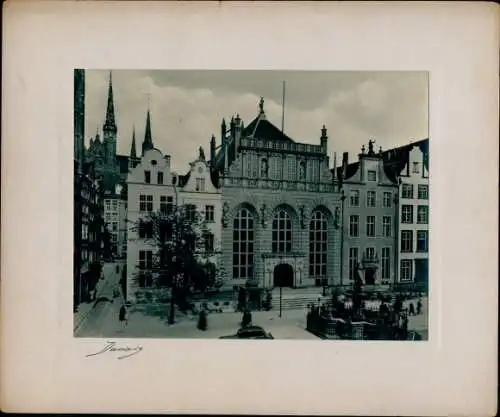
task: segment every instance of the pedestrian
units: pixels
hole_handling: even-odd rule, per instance
[[[122,324],[124,328],[128,325],[128,313],[124,304],[122,304],[122,305],[119,312],[119,319]]]
[[[419,299],[417,303],[417,315],[420,315],[421,313],[422,307],[422,303],[420,299]]]
[[[415,311],[413,302],[410,302],[409,305],[409,315],[415,315]]]

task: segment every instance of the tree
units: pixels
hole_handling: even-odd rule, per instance
[[[150,212],[135,223],[131,230],[137,231],[140,237],[153,245],[156,249],[153,254],[150,265],[139,265],[140,272],[136,277],[139,281],[139,286],[144,280],[145,272],[149,273],[149,285],[156,287],[167,287],[171,289],[169,322],[174,323],[175,303],[186,308],[188,296],[193,289],[204,289],[208,284],[208,275],[203,267],[203,257],[205,253],[205,237],[208,232],[205,223],[199,214],[194,210],[192,205],[173,207],[169,210]]]

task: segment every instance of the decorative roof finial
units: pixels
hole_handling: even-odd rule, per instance
[[[365,152],[365,145],[363,144],[361,149],[361,153],[364,154]]]
[[[321,135],[322,137],[326,137],[327,135],[327,130],[325,125],[323,124],[321,131]]]
[[[379,152],[381,155],[382,153],[382,148],[380,145]]]
[[[260,99],[259,105],[260,113],[264,113],[264,99],[262,96]]]
[[[202,146],[200,146],[199,149],[199,159],[203,161],[205,161],[205,155],[204,150]]]
[[[374,140],[369,140],[368,145],[368,150],[369,148],[368,152],[369,154],[373,154],[374,150],[373,152],[373,146],[375,142]]]

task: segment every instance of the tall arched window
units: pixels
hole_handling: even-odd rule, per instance
[[[233,277],[236,279],[247,279],[253,277],[254,249],[254,218],[252,213],[246,208],[242,208],[237,214],[233,222]]]
[[[312,216],[310,223],[310,251],[309,255],[310,263],[309,273],[311,277],[320,278],[326,278],[327,252],[327,219],[324,213],[320,211],[315,211]]]
[[[292,225],[290,217],[287,212],[283,210],[279,210],[275,215],[272,226],[272,253],[278,253],[291,252],[292,248]]]

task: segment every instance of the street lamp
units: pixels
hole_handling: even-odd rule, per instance
[[[280,266],[278,279],[278,281],[280,292],[280,306],[279,317],[282,318],[282,296],[283,278],[283,273]],[[283,258],[283,257],[281,253],[279,254],[280,264],[281,266]]]

